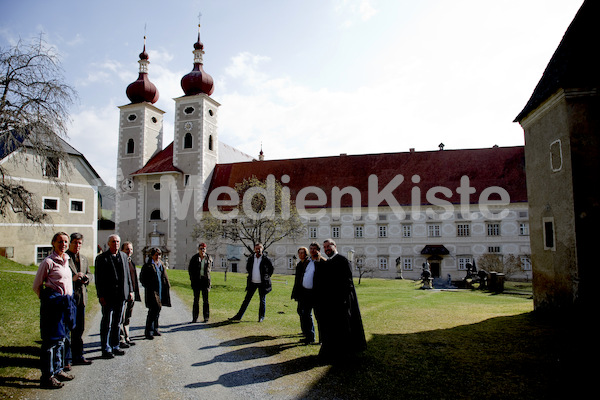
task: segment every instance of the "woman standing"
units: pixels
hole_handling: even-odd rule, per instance
[[[63,387],[62,381],[74,380],[73,375],[64,371],[64,349],[67,332],[75,327],[75,303],[73,299],[73,287],[72,274],[69,265],[69,257],[66,253],[69,243],[69,236],[63,232],[54,234],[52,241],[53,252],[43,260],[39,267],[34,280],[33,289],[40,299],[40,327],[42,342],[42,349],[40,358],[41,364],[41,387],[55,389]]]
[[[166,271],[161,259],[161,251],[157,248],[151,248],[150,257],[143,266],[140,273],[140,281],[145,289],[145,302],[148,309],[145,331],[145,338],[152,340],[156,336],[160,336],[158,320],[162,306],[171,307],[170,294],[170,285]]]

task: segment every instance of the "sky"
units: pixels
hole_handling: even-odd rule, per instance
[[[219,140],[257,158],[261,146],[266,160],[337,155],[437,150],[441,142],[448,149],[524,145],[523,129],[513,120],[524,107],[583,0],[208,0],[204,1],[108,0],[91,2],[78,0],[0,0],[0,47],[5,48],[40,35],[60,54],[66,82],[78,92],[78,101],[70,110],[71,121],[67,141],[83,154],[107,184],[115,186],[119,107],[129,103],[124,90],[137,79],[139,55],[146,39],[146,49],[150,56],[149,77],[161,94],[156,106],[164,111],[164,147],[173,140],[174,99],[183,95],[180,79],[193,69],[193,47],[201,23],[201,40],[204,45],[204,70],[216,81],[212,98],[219,102]]]

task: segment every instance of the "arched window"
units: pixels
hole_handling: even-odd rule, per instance
[[[155,209],[157,210],[152,211],[150,215],[150,220],[162,220],[161,216],[160,209]]]
[[[189,132],[185,134],[184,141],[184,149],[187,149],[192,148],[192,136]]]
[[[208,145],[208,149],[212,151],[213,149],[213,139],[212,135],[209,136]]]
[[[127,143],[126,153],[129,154],[133,154],[134,152],[134,143],[133,139],[130,138]]]

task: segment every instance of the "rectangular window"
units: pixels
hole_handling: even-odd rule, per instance
[[[14,247],[0,247],[0,256],[2,256],[8,258],[13,258],[14,256]]]
[[[429,225],[428,226],[428,236],[431,237],[439,237],[441,236],[440,231],[440,225],[438,224],[431,224]]]
[[[488,246],[488,253],[500,253],[500,246]]]
[[[388,270],[388,258],[386,257],[379,257],[379,269],[382,270]]]
[[[224,257],[222,257],[221,260],[221,268],[226,269],[227,269],[227,259]]]
[[[500,224],[498,223],[488,223],[487,226],[487,235],[490,236],[500,236]]]
[[[412,235],[412,225],[408,224],[404,224],[403,226],[402,224],[402,236],[405,237],[411,237]]]
[[[521,256],[520,259],[522,265],[522,269],[525,271],[531,271],[532,267],[530,258],[526,256]]]
[[[355,227],[355,237],[358,238],[363,238],[363,227],[362,225],[358,225],[356,226]]]
[[[413,269],[413,259],[411,258],[406,257],[402,259],[402,269],[408,271],[412,271]]]
[[[53,249],[52,246],[36,246],[36,264],[40,264],[48,255],[50,255]]]
[[[288,257],[287,260],[287,268],[290,269],[294,269],[295,267],[294,258],[292,257]]]
[[[309,229],[309,238],[313,239],[316,238],[317,238],[317,227],[313,226],[310,226]]]
[[[332,229],[332,238],[340,238],[340,227],[338,226],[334,226],[330,229]]]
[[[466,270],[466,265],[467,263],[472,264],[472,257],[468,256],[459,256],[458,259],[458,270]]]
[[[57,198],[44,197],[43,200],[43,210],[48,211],[59,211],[59,199]]]
[[[358,270],[362,269],[364,265],[364,258],[363,257],[359,257],[354,260],[355,268],[357,270]]]
[[[457,236],[461,237],[465,237],[470,236],[470,225],[468,224],[458,224],[457,227]]]
[[[529,234],[529,223],[527,222],[520,222],[519,225],[519,235],[524,236],[528,236]]]
[[[378,235],[380,238],[384,238],[387,237],[387,225],[380,225],[378,228]]]
[[[71,199],[70,202],[70,212],[79,213],[83,213],[84,211],[84,201],[82,200]]]
[[[44,177],[52,177],[57,178],[59,175],[59,159],[56,157],[47,157],[45,162],[43,166],[43,170],[42,172]]]
[[[189,174],[185,174],[184,177],[184,186],[189,186],[190,180],[190,176]]]
[[[550,250],[555,251],[554,223],[553,218],[544,218],[543,221],[544,246],[544,250]]]

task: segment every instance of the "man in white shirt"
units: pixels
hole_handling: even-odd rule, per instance
[[[260,299],[259,312],[259,323],[264,320],[266,308],[266,295],[272,290],[271,279],[274,269],[272,262],[267,256],[263,254],[263,247],[262,243],[256,243],[254,247],[254,255],[248,258],[246,268],[248,274],[245,298],[237,314],[229,320],[237,321],[241,319],[249,304],[256,290],[258,290]]]

